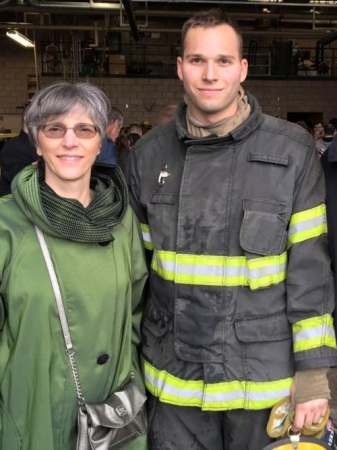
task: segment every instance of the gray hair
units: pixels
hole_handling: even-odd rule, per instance
[[[110,103],[108,99],[101,89],[96,86],[89,83],[73,83],[62,82],[51,85],[37,92],[33,97],[30,103],[26,116],[29,139],[34,146],[38,146],[38,134],[40,130],[49,120],[61,117],[68,114],[77,107],[83,108],[93,122],[99,129],[102,143],[106,140],[106,129],[108,121],[108,115],[110,111]]]
[[[108,125],[115,123],[117,121],[119,121],[121,127],[123,126],[124,118],[123,114],[121,110],[115,106],[111,106],[110,110],[108,114]]]

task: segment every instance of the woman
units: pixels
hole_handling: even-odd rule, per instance
[[[12,196],[2,197],[0,206],[0,448],[5,450],[74,450],[76,446],[78,408],[75,385],[65,346],[53,290],[34,228],[36,224],[43,232],[55,267],[76,356],[76,361],[84,397],[87,403],[100,403],[127,381],[133,372],[142,387],[137,352],[142,305],[141,296],[147,273],[137,223],[128,205],[127,189],[120,168],[102,164],[92,167],[105,139],[106,119],[109,108],[108,100],[101,90],[89,84],[76,84],[60,83],[43,89],[33,97],[27,118],[29,136],[41,159],[38,164],[29,166],[17,175],[12,184]],[[146,438],[141,436],[124,448],[140,450],[146,449]]]

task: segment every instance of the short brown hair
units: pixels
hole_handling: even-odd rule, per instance
[[[238,38],[239,42],[239,48],[240,58],[242,58],[243,52],[243,43],[242,32],[237,22],[229,17],[228,15],[219,8],[215,8],[198,12],[188,19],[183,25],[181,32],[182,57],[184,53],[184,46],[187,33],[191,28],[195,28],[200,27],[205,28],[212,27],[225,24],[231,27],[235,32]]]

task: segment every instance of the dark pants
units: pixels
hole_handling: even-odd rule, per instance
[[[256,411],[235,410],[221,412],[203,411],[195,407],[182,407],[163,403],[148,393],[148,428],[149,450],[261,450],[273,441],[266,433],[266,427],[271,409]]]

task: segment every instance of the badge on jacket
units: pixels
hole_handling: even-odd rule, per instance
[[[167,169],[167,164],[165,164],[162,168],[159,175],[158,180],[158,184],[160,185],[164,185],[166,180],[170,175],[170,171],[169,173]]]

